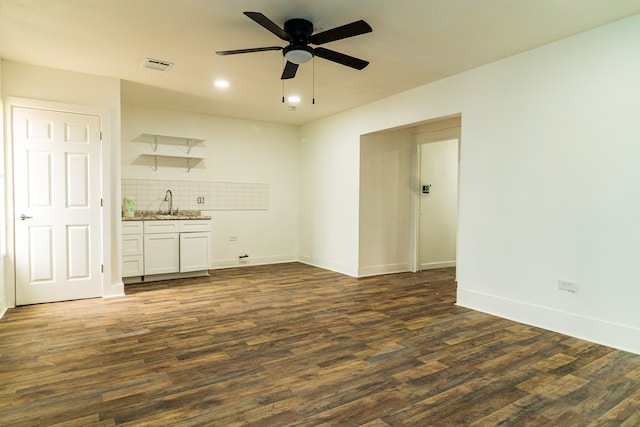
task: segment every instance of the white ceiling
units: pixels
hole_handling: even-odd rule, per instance
[[[640,0],[259,0],[0,0],[0,55],[3,59],[122,79],[122,98],[124,102],[292,124],[301,124],[428,83],[640,12]],[[289,18],[306,18],[320,31],[363,19],[372,26],[373,32],[322,46],[370,61],[369,67],[359,71],[321,59],[301,65],[295,79],[284,82],[284,93],[303,97],[296,111],[289,111],[288,103],[282,104],[283,85],[280,79],[283,63],[281,52],[276,51],[227,56],[214,55],[216,51],[287,44],[242,14],[243,10],[261,12],[280,26]],[[165,73],[141,67],[146,56],[175,63],[170,71]],[[227,78],[232,86],[225,90],[214,89],[212,83],[215,78]],[[316,103],[312,104],[314,85]],[[315,67],[315,86],[312,78]]]

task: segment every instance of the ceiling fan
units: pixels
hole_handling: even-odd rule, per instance
[[[223,51],[215,52],[219,55],[229,55],[268,51],[282,50],[287,61],[280,79],[290,79],[295,77],[299,64],[305,63],[315,56],[356,69],[361,70],[367,66],[370,62],[328,49],[320,47],[312,48],[309,44],[318,45],[371,32],[372,28],[364,20],[360,20],[315,34],[312,22],[305,19],[290,19],[284,22],[284,30],[260,12],[244,12],[245,15],[281,39],[290,43],[287,47],[275,46]]]

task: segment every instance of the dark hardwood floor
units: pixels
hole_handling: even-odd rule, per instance
[[[5,426],[320,426],[640,426],[640,356],[554,333],[455,306],[454,269],[447,269],[355,279],[300,263],[212,271],[210,278],[130,285],[125,298],[98,299],[27,306],[9,310],[0,322],[0,425]]]

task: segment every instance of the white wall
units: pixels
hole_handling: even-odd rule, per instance
[[[358,276],[363,276],[408,271],[412,268],[411,258],[416,256],[411,243],[415,241],[414,204],[416,194],[415,187],[418,181],[414,179],[416,171],[415,145],[410,129],[390,131],[361,136],[360,161],[359,263]]]
[[[4,155],[5,149],[4,116],[4,105],[2,101],[2,58],[0,58],[0,148],[0,236],[0,319],[8,308],[6,287],[9,287],[7,278],[5,276],[6,271],[5,264],[6,258],[5,254],[7,241],[5,196],[6,192],[5,167]]]
[[[635,266],[640,258],[640,197],[639,186],[640,130],[636,123],[640,106],[640,44],[640,14],[630,18],[302,127],[301,181],[313,197],[301,197],[301,251],[316,264],[348,273],[357,271],[358,253],[359,145],[362,134],[461,112],[462,118],[458,244],[458,304],[609,345],[640,353],[640,270]],[[576,281],[579,289],[575,294],[557,290],[558,279]]]
[[[358,191],[359,183],[359,148],[357,143],[360,137],[357,124],[351,122],[349,114],[344,114],[336,117],[311,124],[302,129],[300,152],[300,208],[299,259],[303,262],[354,276],[358,275],[359,197]]]
[[[269,210],[203,211],[213,217],[213,246],[211,264],[212,268],[291,261],[297,260],[298,222],[298,167],[299,155],[298,128],[293,126],[229,118],[194,113],[124,104],[122,108],[122,178],[128,179],[172,180],[209,182],[264,183],[269,185]],[[156,171],[138,161],[140,154],[149,152],[149,145],[132,141],[142,133],[198,138],[207,140],[194,149],[205,159],[189,172],[179,161],[174,167],[160,165]],[[249,259],[240,260],[238,255],[249,254]],[[174,191],[174,201],[182,196]],[[235,242],[228,239],[232,236],[238,237]]]
[[[106,112],[103,118],[107,120],[104,130],[107,146],[103,151],[103,158],[109,170],[107,173],[113,180],[102,184],[107,193],[104,197],[104,227],[106,234],[104,244],[105,282],[103,288],[103,296],[120,295],[124,292],[121,277],[121,270],[119,238],[111,238],[111,230],[119,230],[120,216],[120,206],[110,201],[120,199],[120,186],[110,184],[120,180],[120,80],[30,65],[3,60],[2,67],[1,85],[6,108],[6,100],[11,98],[23,98],[69,104],[89,106]],[[9,234],[7,267],[11,266],[10,279],[5,282],[5,290],[10,307],[15,301],[15,295],[13,273],[12,234]],[[9,202],[7,208],[8,227],[11,232],[12,207]],[[7,177],[8,188],[13,188],[9,173]],[[7,194],[7,202],[12,200],[11,194]]]
[[[420,183],[416,187],[430,185],[428,193],[419,195],[420,215],[419,248],[420,270],[431,269],[456,266],[456,260],[458,193],[458,153],[459,139],[420,143],[423,139],[418,135],[416,139],[419,145],[420,157]]]

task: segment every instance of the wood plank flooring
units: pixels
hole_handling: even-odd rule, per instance
[[[454,269],[446,269],[357,279],[297,263],[212,271],[212,277],[127,286],[127,297],[25,306],[9,310],[0,322],[0,426],[351,426],[640,426],[640,356],[509,321],[455,306]]]

